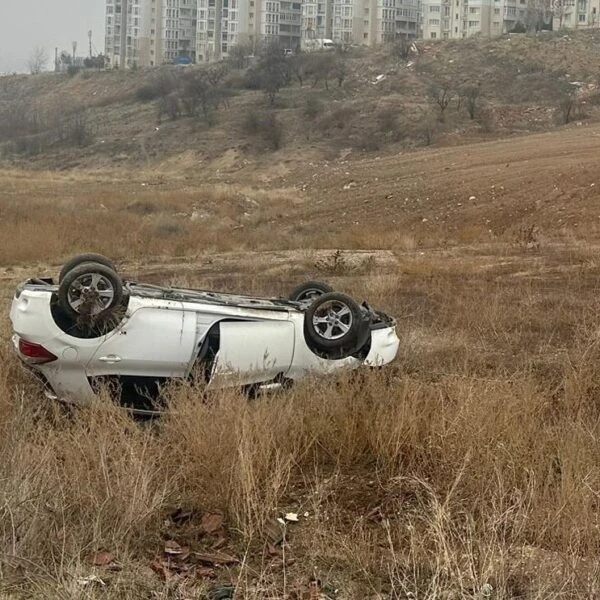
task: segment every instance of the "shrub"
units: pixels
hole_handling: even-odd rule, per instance
[[[155,86],[147,84],[137,89],[135,93],[136,100],[143,102],[149,102],[155,100],[159,95],[157,88]]]
[[[77,75],[81,70],[81,68],[77,66],[71,65],[69,65],[67,69],[67,73],[69,77],[73,77]]]
[[[261,115],[255,111],[250,111],[247,115],[243,123],[243,128],[246,133],[253,136],[261,137],[270,149],[274,151],[278,150],[282,146],[283,138],[283,127],[273,111]]]
[[[323,112],[324,108],[323,104],[317,96],[311,95],[306,98],[305,105],[303,112],[304,116],[309,120],[313,120]]]

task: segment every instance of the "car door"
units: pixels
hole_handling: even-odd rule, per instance
[[[180,378],[185,376],[193,356],[196,330],[196,316],[194,312],[183,310],[180,304],[173,303],[170,307],[160,306],[142,307],[138,309],[102,343],[87,366],[88,375],[94,377],[110,375],[167,378]]]
[[[211,387],[221,387],[238,384],[243,385],[270,381],[279,375],[287,373],[292,363],[294,352],[295,332],[293,323],[286,320],[260,321],[224,321],[220,323],[220,341],[210,384]]]

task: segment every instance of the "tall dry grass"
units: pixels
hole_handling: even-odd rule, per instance
[[[230,390],[202,400],[197,390],[183,387],[171,390],[171,410],[159,421],[142,426],[101,398],[97,408],[68,414],[48,404],[21,370],[6,344],[0,348],[0,590],[8,598],[203,598],[217,583],[235,583],[237,598],[306,598],[308,579],[319,577],[323,594],[344,599],[555,598],[594,598],[599,573],[597,568],[600,479],[600,412],[598,405],[600,344],[595,262],[549,252],[535,262],[536,276],[514,276],[533,265],[525,252],[508,267],[504,258],[472,255],[416,258],[385,274],[340,272],[331,276],[337,286],[397,315],[402,346],[398,363],[381,371],[309,381],[285,393],[250,401]],[[216,578],[172,576],[167,582],[148,567],[162,552],[167,539],[198,552],[222,552],[240,561],[214,570]],[[202,532],[201,516],[218,511],[224,513],[224,541],[215,551],[215,538]],[[89,557],[101,549],[113,553],[121,571],[91,565]],[[252,273],[234,283],[262,292],[281,283],[255,279]],[[177,507],[192,512],[188,522],[176,524],[169,517]],[[290,511],[300,514],[300,522],[282,527],[276,518]],[[94,572],[106,585],[80,582]],[[8,342],[9,329],[4,322],[1,337]]]

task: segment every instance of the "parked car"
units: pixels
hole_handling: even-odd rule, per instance
[[[74,258],[63,267],[57,280],[32,278],[18,285],[10,313],[15,349],[22,362],[42,381],[49,397],[79,404],[87,403],[102,385],[108,385],[122,404],[136,410],[151,410],[165,384],[172,380],[189,381],[210,389],[239,386],[248,391],[285,386],[312,374],[325,374],[342,369],[383,366],[395,359],[399,346],[394,319],[333,289],[327,284],[311,281],[299,286],[286,298],[264,298],[219,292],[158,286],[122,280],[111,260],[96,254],[84,254]]]

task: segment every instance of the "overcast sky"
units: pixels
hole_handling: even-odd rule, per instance
[[[33,49],[37,46],[45,47],[50,59],[47,68],[52,68],[55,48],[72,51],[72,41],[78,41],[78,55],[88,55],[88,31],[92,29],[95,51],[104,52],[104,0],[0,0],[0,73],[17,71],[26,73],[29,58]]]

